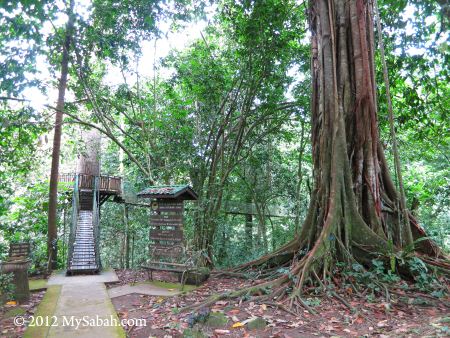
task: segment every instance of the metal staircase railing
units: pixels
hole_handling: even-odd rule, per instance
[[[99,181],[99,177],[95,175],[94,179],[93,200],[92,223],[94,234],[94,238],[95,244],[94,242],[95,261],[98,269],[101,269],[101,265],[99,245],[100,239],[99,223],[100,213],[100,196]]]
[[[70,269],[70,263],[72,259],[76,234],[78,218],[78,214],[80,206],[79,196],[78,183],[78,175],[75,175],[74,180],[74,185],[72,201],[72,214],[70,227],[70,231],[68,247],[67,264],[67,268]]]

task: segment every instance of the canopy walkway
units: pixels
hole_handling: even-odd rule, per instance
[[[227,214],[242,215],[251,215],[255,216],[258,215],[258,209],[255,203],[247,203],[239,201],[228,200],[224,200],[221,207],[221,211]],[[293,207],[289,208],[284,206],[273,204],[275,205],[268,205],[259,211],[266,217],[294,218],[295,218],[295,213]],[[145,207],[150,207],[150,205],[143,203],[139,201],[136,194],[128,193],[118,196],[121,198],[115,199],[116,202],[123,203],[130,205]],[[190,206],[187,206],[186,209],[190,209]]]

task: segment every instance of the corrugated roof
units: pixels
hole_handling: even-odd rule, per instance
[[[198,196],[189,185],[166,185],[162,186],[151,186],[145,189],[137,194],[138,197],[147,198],[162,198],[173,199],[192,200],[196,200]]]

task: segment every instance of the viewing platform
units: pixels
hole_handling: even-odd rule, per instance
[[[100,175],[99,178],[99,190],[102,195],[115,195],[120,196],[122,193],[121,189],[122,179],[121,177]],[[59,182],[71,183],[75,182],[75,178],[78,174],[78,186],[79,190],[92,190],[94,187],[94,175],[84,174],[65,173],[59,175]]]

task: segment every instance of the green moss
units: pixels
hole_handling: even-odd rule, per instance
[[[29,281],[29,287],[30,291],[35,291],[45,289],[47,288],[47,280],[45,279],[32,279],[30,280]]]
[[[218,312],[211,312],[208,317],[205,323],[206,326],[214,328],[217,328],[226,326],[228,322],[228,318],[222,313]]]
[[[26,312],[26,310],[20,307],[16,307],[16,308],[11,309],[7,311],[4,315],[5,318],[9,318],[21,315],[24,315]]]
[[[118,316],[115,308],[110,298],[109,297],[106,301],[108,307],[111,311],[111,312],[117,321],[120,322],[120,318]],[[119,325],[120,326],[114,326],[115,331],[116,333],[116,337],[119,338],[126,338],[126,334],[124,329],[123,327]]]
[[[249,330],[254,330],[265,329],[267,324],[265,320],[261,318],[257,317],[259,318],[256,318],[247,323],[247,326]]]
[[[207,336],[200,331],[196,329],[192,329],[188,328],[183,331],[183,338],[206,338]]]
[[[161,288],[168,289],[181,290],[181,284],[179,283],[175,283],[159,281],[153,280],[155,281],[148,281],[136,284],[150,284]],[[193,285],[184,285],[183,292],[189,292],[195,290],[197,287]]]
[[[40,316],[45,317],[50,317],[54,314],[59,297],[61,292],[62,286],[60,285],[55,285],[53,286],[49,286],[45,294],[34,315],[36,317]],[[46,326],[31,326],[33,327],[28,327],[24,334],[24,338],[35,338],[46,337],[50,328]]]

